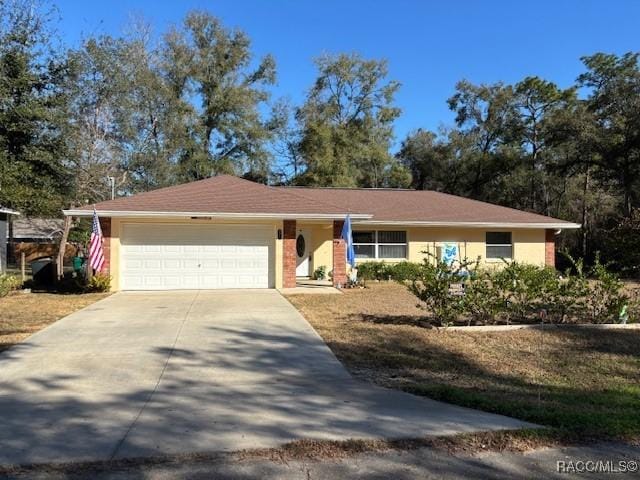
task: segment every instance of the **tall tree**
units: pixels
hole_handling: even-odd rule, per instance
[[[475,85],[467,81],[461,81],[456,86],[456,92],[448,101],[449,108],[456,114],[455,121],[459,131],[451,137],[457,142],[456,151],[462,162],[464,190],[459,193],[485,200],[502,201],[504,177],[513,170],[512,140],[509,135],[516,118],[513,88],[500,83],[489,85]]]
[[[62,132],[66,120],[65,109],[67,99],[62,88],[67,71],[67,65],[54,49],[49,25],[50,17],[45,5],[25,0],[0,2],[0,204],[15,208],[28,215],[58,215],[68,189],[71,177],[61,161],[65,155],[65,144]]]
[[[590,110],[594,113],[600,131],[599,135],[600,139],[599,151],[602,158],[602,171],[611,179],[617,181],[622,194],[622,209],[626,217],[631,216],[634,207],[640,206],[640,71],[638,63],[639,53],[630,53],[620,56],[612,54],[597,53],[582,59],[588,70],[577,78],[579,86],[590,89],[588,104]]]
[[[296,183],[329,186],[360,186],[373,187],[406,185],[410,179],[408,173],[389,152],[393,135],[393,123],[400,114],[400,109],[394,106],[394,97],[399,87],[399,82],[385,80],[388,73],[386,61],[366,60],[356,54],[341,54],[336,56],[326,55],[317,59],[318,76],[305,101],[296,114],[300,126],[301,136],[299,151],[304,163],[305,171],[295,179]]]
[[[125,86],[120,54],[123,42],[108,36],[86,40],[79,50],[69,52],[69,61],[72,66],[73,75],[69,77],[66,87],[70,100],[68,111],[68,122],[65,129],[67,152],[64,165],[73,173],[72,189],[66,197],[66,207],[76,207],[108,199],[110,190],[109,179],[113,181],[121,175],[120,167],[124,149],[115,119],[119,104],[120,94]],[[57,259],[57,268],[58,278],[62,277],[66,244],[72,224],[72,217],[65,217],[63,232],[59,247]]]
[[[459,178],[458,165],[452,151],[452,146],[447,138],[441,140],[435,132],[419,129],[417,131],[410,133],[402,143],[397,157],[410,172],[412,177],[411,187],[421,190],[433,190],[453,193],[457,191]]]
[[[122,168],[129,174],[124,188],[129,192],[145,191],[169,185],[178,181],[177,163],[189,140],[186,136],[187,125],[194,121],[192,108],[185,99],[175,95],[166,75],[160,46],[152,43],[150,26],[140,20],[133,25],[129,34],[119,41],[118,56],[123,87],[118,92],[114,119],[117,125],[123,147]]]
[[[205,12],[192,12],[187,15],[182,29],[174,29],[165,36],[165,68],[170,87],[178,98],[195,101],[201,105],[192,109],[192,121],[184,124],[185,140],[180,162],[184,178],[189,179],[205,178],[217,173],[230,173],[241,174],[249,171],[266,175],[269,169],[270,156],[265,144],[273,133],[269,128],[269,122],[262,117],[260,109],[270,97],[267,87],[275,82],[275,62],[271,56],[265,56],[253,69],[249,38],[242,31],[226,29],[217,18]]]
[[[553,201],[553,178],[547,165],[553,144],[555,124],[553,120],[554,114],[568,109],[570,103],[576,100],[575,89],[562,90],[553,83],[537,77],[527,77],[514,86],[514,103],[516,114],[508,136],[521,147],[524,160],[521,164],[525,171],[523,178],[528,179],[527,184],[523,186],[523,192],[528,198],[528,208],[533,211],[537,211],[550,215]]]
[[[80,206],[107,199],[110,195],[109,177],[121,177],[121,164],[125,149],[116,118],[121,107],[122,92],[126,87],[121,58],[122,41],[108,36],[87,39],[79,50],[68,52],[74,74],[67,87],[71,100],[69,108],[69,122],[66,130],[67,154],[65,163],[74,176],[72,193],[67,196],[67,206]]]

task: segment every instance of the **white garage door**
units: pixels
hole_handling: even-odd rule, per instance
[[[274,234],[271,227],[227,225],[142,224],[124,224],[121,238],[121,281],[123,290],[209,289],[242,288],[268,288],[270,284],[270,260],[273,250]]]

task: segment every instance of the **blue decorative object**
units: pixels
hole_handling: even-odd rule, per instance
[[[345,240],[346,244],[346,261],[352,268],[355,267],[355,252],[353,243],[351,223],[350,215],[347,215],[345,220],[341,234],[341,238]]]
[[[441,260],[445,263],[450,266],[458,259],[458,245],[453,243],[447,243],[442,246],[442,258]]]

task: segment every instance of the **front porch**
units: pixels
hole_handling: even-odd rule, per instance
[[[346,256],[346,247],[345,242],[341,237],[344,221],[340,220],[326,221],[306,221],[284,220],[282,234],[283,267],[282,289],[301,289],[308,293],[312,290],[321,291],[333,287],[341,287],[347,283]],[[324,278],[317,278],[319,272],[324,272]]]

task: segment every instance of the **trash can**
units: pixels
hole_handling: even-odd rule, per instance
[[[48,257],[43,258],[31,262],[32,274],[33,280],[35,284],[42,285],[49,285],[53,283],[54,275],[55,264],[52,258]]]

